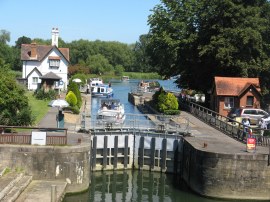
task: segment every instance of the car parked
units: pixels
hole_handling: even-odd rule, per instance
[[[265,117],[270,115],[265,111],[261,109],[253,108],[234,108],[229,112],[228,117],[231,119],[240,122],[242,122],[242,118],[248,118],[250,122],[250,124],[255,125],[259,125],[259,122],[262,117]]]

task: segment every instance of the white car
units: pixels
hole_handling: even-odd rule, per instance
[[[235,120],[239,122],[242,122],[242,120],[244,117],[249,119],[250,123],[250,124],[254,125],[258,125],[261,118],[263,117],[267,117],[270,115],[267,112],[261,109],[253,108],[234,108],[229,112],[228,116],[231,120]]]

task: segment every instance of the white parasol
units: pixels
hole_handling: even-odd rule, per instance
[[[48,105],[52,107],[59,107],[63,108],[64,107],[68,107],[69,105],[67,101],[66,100],[58,99],[56,100],[54,100],[50,101]]]
[[[72,80],[73,82],[80,83],[82,82],[81,79],[77,78],[76,78]]]

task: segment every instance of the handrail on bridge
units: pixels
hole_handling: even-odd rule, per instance
[[[195,116],[205,122],[209,125],[221,131],[227,135],[244,143],[246,143],[246,137],[247,135],[243,128],[247,128],[252,131],[252,135],[256,138],[256,144],[263,146],[269,146],[270,144],[270,138],[266,136],[263,136],[264,132],[268,131],[270,130],[263,129],[259,127],[246,127],[248,126],[243,127],[243,124],[235,120],[228,117],[222,115],[216,112],[191,101],[179,101],[180,106],[181,106]]]
[[[182,133],[189,133],[189,121],[187,117],[179,116],[180,115],[175,116],[171,115],[143,114],[128,114],[127,112],[124,122],[120,124],[117,124],[103,120],[97,119],[97,116],[93,115],[91,121],[91,131],[96,131],[101,130],[106,131],[119,130],[124,131],[128,130],[139,131],[155,131],[159,133],[175,133],[173,134]]]

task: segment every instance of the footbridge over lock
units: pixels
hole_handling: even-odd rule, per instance
[[[176,167],[175,158],[181,145],[182,137],[189,134],[189,122],[188,117],[182,116],[171,116],[147,114],[142,115],[126,114],[126,118],[123,124],[115,124],[104,121],[100,121],[93,116],[91,118],[91,135],[92,147],[91,164],[92,170],[107,170],[130,169],[134,168],[139,169],[155,171],[167,172],[171,173],[175,172]]]

